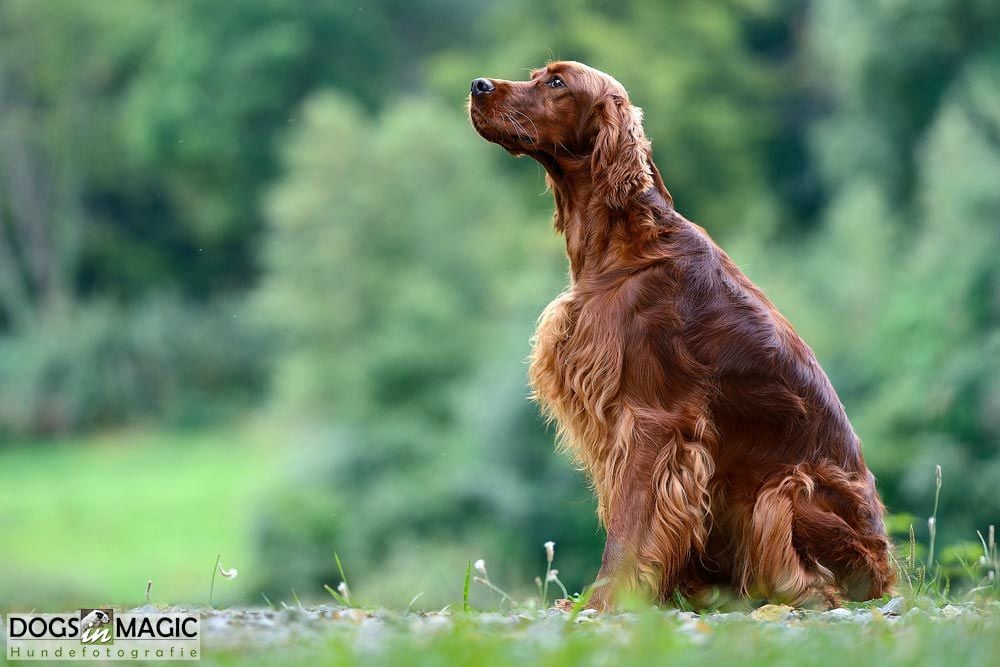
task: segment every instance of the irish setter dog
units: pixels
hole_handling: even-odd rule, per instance
[[[870,600],[890,591],[894,580],[881,503],[857,438],[832,385],[811,350],[765,296],[702,229],[679,214],[653,160],[640,109],[631,104],[625,88],[611,76],[576,62],[553,62],[522,82],[480,78],[472,82],[468,113],[479,135],[516,155],[529,155],[544,166],[555,203],[554,226],[565,237],[571,277],[569,287],[547,307],[539,319],[530,366],[530,382],[546,415],[558,424],[560,445],[572,453],[591,478],[607,539],[598,579],[611,583],[598,587],[590,603],[598,609],[611,609],[622,590],[636,590],[664,602],[677,591],[696,600],[714,587],[791,604],[837,604],[841,597]]]

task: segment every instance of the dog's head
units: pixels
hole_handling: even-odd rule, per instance
[[[469,113],[474,127],[481,136],[515,154],[530,155],[548,167],[558,164],[573,171],[589,170],[596,190],[610,206],[622,206],[628,197],[652,184],[650,144],[643,131],[641,110],[630,103],[626,90],[615,78],[578,62],[560,61],[534,71],[528,81],[479,78],[472,81],[469,99]]]

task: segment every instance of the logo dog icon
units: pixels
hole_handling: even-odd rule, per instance
[[[113,644],[114,638],[113,609],[80,609],[80,640],[82,644]]]

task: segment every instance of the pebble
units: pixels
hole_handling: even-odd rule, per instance
[[[903,614],[906,610],[906,605],[904,597],[894,597],[887,603],[881,607],[881,612],[887,616],[898,616]]]
[[[750,618],[760,621],[768,621],[770,622],[795,620],[800,612],[787,605],[782,605],[766,604],[750,612]]]

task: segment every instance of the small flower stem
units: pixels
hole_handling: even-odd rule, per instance
[[[211,581],[210,590],[210,595],[209,606],[214,609],[213,599],[214,597],[214,584],[221,560],[221,553],[219,553],[213,569],[213,573]]]
[[[934,568],[934,562],[936,535],[936,518],[938,510],[940,493],[942,485],[942,476],[941,465],[936,466],[935,485],[935,494],[933,511],[931,519],[929,522],[929,540],[928,569]]]
[[[546,606],[548,602],[548,587],[551,569],[552,565],[552,561],[547,559],[547,563],[545,576],[543,580],[542,600],[543,606]]]
[[[516,601],[504,591],[494,585],[488,580],[478,576],[473,577],[474,581],[483,585],[502,596],[501,602],[507,600],[512,606],[516,605]]]
[[[484,571],[482,579],[487,583],[490,594],[491,600],[491,604],[496,604],[496,599],[494,591],[494,587],[489,580],[488,575]]]
[[[562,592],[565,599],[569,599],[570,597],[566,588],[557,575],[556,577],[553,577],[553,581],[558,585]]]

